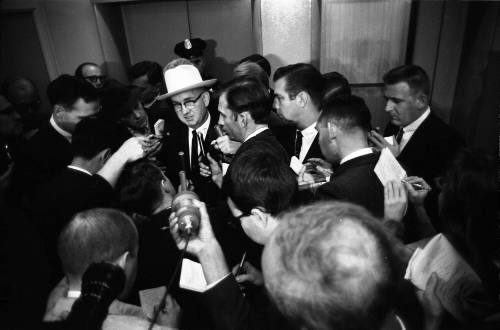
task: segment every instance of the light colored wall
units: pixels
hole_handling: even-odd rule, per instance
[[[193,37],[200,37],[208,42],[206,54],[207,62],[207,73],[224,80],[229,78],[235,62],[248,55],[255,52],[256,46],[254,39],[251,1],[220,0],[218,1],[189,1],[189,14],[191,25],[191,32]],[[143,60],[153,60],[164,66],[171,60],[177,57],[173,51],[175,44],[189,37],[186,5],[184,1],[171,1],[122,5],[123,18],[129,49],[131,64]]]

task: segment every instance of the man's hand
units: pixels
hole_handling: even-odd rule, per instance
[[[170,328],[177,329],[179,328],[179,324],[181,313],[181,309],[177,302],[171,295],[167,295],[164,308],[159,312],[156,322],[159,325],[165,326]],[[155,314],[159,307],[157,304],[154,309]]]
[[[222,171],[220,164],[211,157],[210,153],[207,153],[207,158],[209,162],[209,166],[203,163],[200,163],[200,175],[204,177],[208,177],[210,176],[213,182],[220,188],[222,187],[223,174]]]
[[[235,154],[239,147],[240,147],[241,143],[236,141],[231,140],[228,135],[224,135],[224,136],[218,138],[212,142],[212,146],[213,145],[224,154]]]
[[[199,230],[197,235],[190,237],[187,251],[197,256],[209,245],[217,242],[211,226],[205,203],[192,199],[194,206],[198,208],[201,216]],[[187,242],[186,238],[180,235],[179,230],[178,219],[174,211],[169,218],[169,227],[173,238],[176,243],[178,248],[183,250]]]
[[[310,164],[315,166],[316,170],[324,175],[324,177],[330,177],[333,172],[333,168],[331,164],[325,160],[320,158],[309,158],[305,164],[305,165]]]
[[[401,221],[406,213],[408,200],[405,188],[400,181],[389,181],[384,188],[384,219],[387,220]]]
[[[232,270],[232,272],[236,277],[235,278],[238,283],[249,282],[256,286],[262,286],[263,284],[263,277],[261,272],[248,262],[246,260],[243,264],[243,273],[240,273],[242,274],[236,276],[237,271],[238,271],[239,265],[235,265]]]
[[[431,190],[431,188],[423,178],[418,177],[414,176],[406,177],[403,182],[406,189],[408,193],[408,199],[415,207],[422,206],[426,197]]]
[[[368,139],[373,143],[375,148],[379,151],[380,151],[385,148],[389,148],[392,154],[396,157],[400,154],[399,145],[393,135],[393,138],[392,136],[393,143],[392,145],[388,142],[385,139],[381,134],[374,130],[372,130],[368,135]]]

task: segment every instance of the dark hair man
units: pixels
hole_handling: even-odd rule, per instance
[[[395,68],[386,73],[383,78],[384,84],[384,95],[387,100],[385,111],[390,115],[390,123],[386,128],[384,135],[390,138],[385,139],[377,132],[372,131],[370,139],[378,148],[388,147],[402,165],[406,167],[412,174],[423,178],[434,187],[434,179],[443,174],[448,164],[458,149],[463,145],[463,141],[459,135],[432,112],[430,108],[430,83],[428,75],[421,67],[414,65],[404,65]],[[393,143],[389,143],[386,139],[390,139]]]
[[[84,80],[90,83],[94,88],[99,89],[103,87],[106,77],[103,72],[100,66],[95,63],[91,62],[84,62],[77,67],[75,71],[75,76],[79,79]]]
[[[241,227],[251,240],[261,245],[265,244],[278,224],[279,219],[277,214],[288,208],[293,196],[297,189],[297,182],[294,174],[285,162],[271,153],[254,148],[247,151],[233,161],[224,180],[231,200],[231,210],[241,223]],[[222,249],[214,235],[206,209],[204,204],[196,201],[196,206],[200,207],[201,219],[199,236],[191,238],[187,250],[198,257],[204,272],[208,286],[206,290],[201,296],[206,308],[211,315],[217,329],[289,329],[289,327],[271,307],[268,301],[261,296],[254,303],[244,298],[234,276],[230,272]],[[179,248],[184,248],[186,242],[177,232],[176,217],[171,217],[170,230]]]
[[[15,182],[21,190],[33,191],[33,187],[42,183],[47,182],[61,171],[70,163],[72,158],[71,143],[72,135],[76,126],[82,119],[95,116],[99,111],[100,107],[97,92],[90,84],[68,75],[61,75],[50,83],[47,89],[47,93],[53,109],[52,115],[48,123],[42,126],[38,132],[27,142],[19,156],[19,166],[15,171]]]
[[[319,198],[346,200],[364,206],[376,216],[380,217],[384,216],[384,191],[381,183],[374,171],[375,166],[379,158],[379,153],[374,153],[368,145],[367,135],[371,127],[371,115],[363,99],[355,96],[340,96],[330,100],[324,105],[323,110],[318,120],[317,128],[319,132],[319,145],[326,160],[333,164],[340,164],[328,182],[319,187],[315,195]]]
[[[335,71],[322,74],[325,80],[325,84],[324,91],[322,99],[322,103],[324,103],[330,98],[335,97],[339,95],[351,95],[351,90],[350,85],[346,77],[339,73]]]
[[[402,323],[391,311],[394,306],[394,299],[400,274],[393,242],[384,231],[383,226],[361,207],[348,203],[332,202],[313,204],[282,215],[280,223],[266,244],[262,258],[262,266],[265,286],[277,307],[290,322],[299,329],[380,329],[389,321]]]
[[[269,93],[265,86],[256,80],[243,77],[228,82],[225,86],[221,87],[219,101],[219,123],[228,135],[230,139],[242,143],[234,155],[233,161],[241,155],[253,148],[265,149],[287,162],[288,158],[286,151],[274,136],[267,124],[270,113],[270,102]],[[206,165],[201,166],[202,171],[202,175],[211,175],[214,182],[221,186],[222,180],[222,171],[213,160],[210,160],[210,169]],[[221,150],[221,145],[217,147]]]
[[[321,158],[321,153],[318,144],[318,135],[315,127],[320,111],[321,98],[323,90],[324,80],[320,72],[310,64],[300,63],[290,65],[278,68],[274,74],[273,78],[274,82],[274,101],[273,105],[281,116],[295,124],[296,130],[288,132],[282,136],[278,136],[280,141],[288,152],[290,157],[296,156],[301,162],[305,162],[308,158]]]
[[[268,77],[270,77],[271,73],[271,66],[268,60],[263,56],[259,54],[252,54],[244,58],[239,61],[239,64],[246,63],[254,63],[258,65],[264,70]]]

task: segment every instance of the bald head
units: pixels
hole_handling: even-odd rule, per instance
[[[314,204],[283,215],[281,222],[266,246],[262,259],[263,273],[266,287],[279,309],[294,323],[306,329],[321,329],[344,328],[347,324],[351,328],[377,328],[385,318],[391,307],[391,299],[396,281],[396,272],[395,259],[392,246],[380,223],[361,207],[346,203],[315,203]]]

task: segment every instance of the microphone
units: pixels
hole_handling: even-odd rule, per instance
[[[175,213],[178,219],[179,229],[180,235],[187,238],[197,233],[199,227],[201,216],[198,208],[194,205],[193,200],[199,200],[197,194],[192,191],[188,190],[188,186],[185,169],[184,153],[181,150],[178,155],[180,160],[181,170],[179,171],[180,189],[172,201],[172,209]]]
[[[232,155],[228,154],[224,154],[221,150],[219,150],[220,160],[224,163],[230,164],[232,160]],[[218,137],[222,137],[226,135],[225,134],[223,130],[221,125],[217,124],[214,127],[217,135]]]

